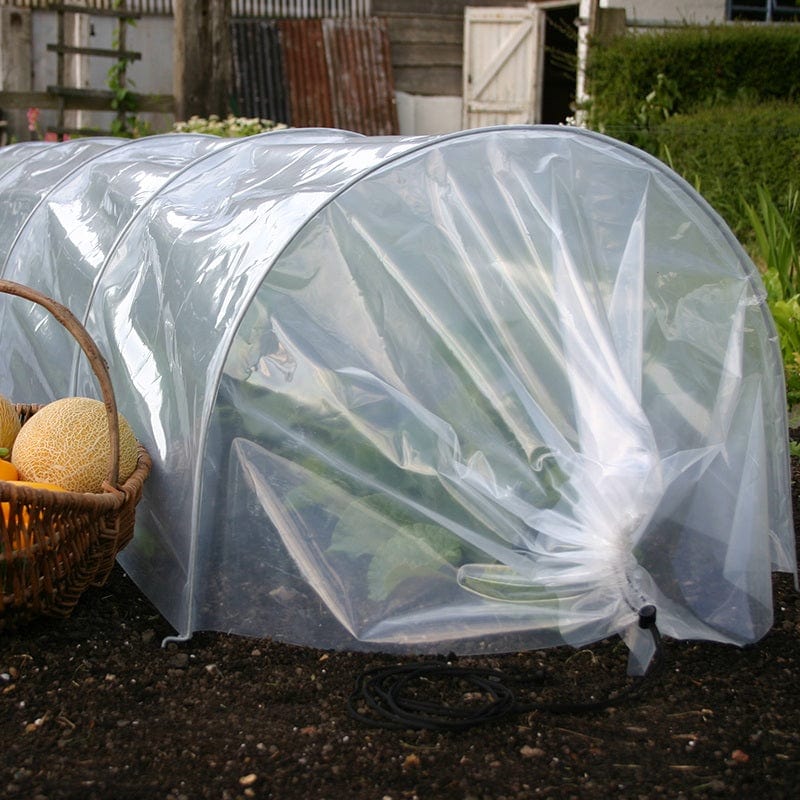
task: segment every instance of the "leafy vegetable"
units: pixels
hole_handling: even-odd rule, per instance
[[[551,590],[533,582],[531,575],[521,575],[512,568],[501,564],[466,564],[458,571],[458,583],[463,588],[488,599],[506,602],[532,603],[537,602],[558,602],[558,596]]]
[[[378,509],[381,504],[386,505],[388,499],[377,494],[354,502],[347,508],[333,531],[328,552],[339,553],[355,559],[365,556],[369,558],[367,570],[367,584],[370,600],[385,601],[404,580],[415,577],[434,577],[444,567],[457,564],[462,556],[461,544],[455,536],[441,526],[425,523],[415,523],[397,527],[393,517],[387,517]]]

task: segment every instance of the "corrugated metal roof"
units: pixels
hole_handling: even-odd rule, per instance
[[[375,19],[325,19],[239,20],[233,22],[236,93],[239,103],[238,114],[267,118],[299,127],[336,127],[370,135],[391,135],[399,132],[388,38],[383,20]]]
[[[134,13],[154,15],[171,15],[173,11],[172,0],[127,0],[126,9]],[[47,10],[53,0],[0,0],[0,6],[8,6],[41,10]],[[108,10],[119,8],[115,0],[86,0],[87,14],[94,10]]]
[[[231,23],[231,36],[236,94],[237,112],[241,115],[291,123],[283,59],[279,38],[278,23],[273,20],[236,20]]]
[[[284,19],[279,22],[281,42],[286,68],[291,124],[297,127],[334,127],[330,87],[321,20]]]
[[[364,17],[370,14],[370,0],[232,0],[232,15],[237,16],[304,17]]]
[[[390,135],[398,132],[398,126],[391,61],[385,23],[381,18],[362,19],[323,19],[322,25],[328,69],[330,75],[334,126],[370,135]]]
[[[231,14],[235,17],[365,17],[370,15],[371,0],[231,0]],[[145,15],[173,15],[173,0],[127,0],[127,9]],[[46,9],[51,0],[0,0],[0,6],[12,6],[25,8]],[[117,0],[86,0],[87,9],[109,9],[116,8]]]

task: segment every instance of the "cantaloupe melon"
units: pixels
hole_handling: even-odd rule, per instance
[[[104,404],[95,398],[69,397],[54,401],[42,407],[26,421],[19,431],[13,446],[11,460],[23,480],[57,484],[69,491],[84,492],[100,492],[107,477],[110,451],[107,414]],[[125,482],[136,468],[138,457],[136,437],[126,419],[119,414],[120,442],[119,483]]]
[[[13,404],[5,396],[0,395],[0,448],[5,448],[10,451],[17,436],[20,430],[21,425],[19,416]]]

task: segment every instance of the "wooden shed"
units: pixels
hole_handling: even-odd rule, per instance
[[[572,112],[576,87],[579,3],[568,0],[479,0],[371,0],[371,14],[386,19],[401,126],[422,133],[508,122],[563,122]]]

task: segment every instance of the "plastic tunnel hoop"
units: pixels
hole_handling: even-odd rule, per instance
[[[758,272],[723,221],[690,186],[653,157],[599,134],[568,127],[519,126],[426,137],[364,137],[338,130],[287,130],[233,141],[186,135],[6,148],[0,155],[1,276],[41,289],[81,317],[108,360],[120,409],[142,437],[156,464],[137,513],[137,535],[119,560],[183,639],[201,628],[262,635],[312,646],[428,652],[482,652],[584,644],[619,633],[637,654],[636,614],[643,605],[657,606],[662,634],[745,644],[759,639],[771,626],[771,571],[796,572],[782,362]],[[0,391],[11,396],[57,396],[95,391],[73,344],[36,312],[0,309],[6,342]]]

